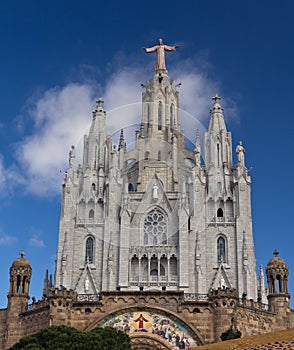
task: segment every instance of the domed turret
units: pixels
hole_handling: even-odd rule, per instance
[[[268,263],[266,268],[267,282],[268,280],[269,295],[274,294],[288,294],[288,267],[283,259],[278,256],[279,253],[276,249],[273,254],[274,254],[274,258],[271,259]]]
[[[20,257],[14,260],[10,269],[10,290],[9,295],[20,294],[24,294],[28,295],[29,289],[30,280],[32,272],[32,269],[28,260],[24,258],[24,253],[22,250],[20,253]]]
[[[24,253],[22,250],[20,253],[21,256],[13,261],[12,266],[13,267],[30,267],[30,262],[25,258],[24,257]]]
[[[5,332],[6,336],[4,340],[4,349],[10,348],[14,343],[20,339],[22,335],[21,320],[18,315],[26,311],[27,311],[29,298],[29,288],[32,269],[28,260],[24,258],[24,251],[20,251],[20,257],[14,260],[10,268],[10,289],[8,295],[8,303],[6,323],[6,328]]]

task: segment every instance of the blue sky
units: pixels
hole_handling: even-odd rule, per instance
[[[228,129],[232,131],[234,148],[241,139],[246,150],[246,162],[252,177],[252,206],[257,265],[266,265],[274,249],[278,249],[290,268],[290,292],[294,294],[293,226],[293,142],[294,119],[292,103],[294,67],[293,20],[294,4],[292,0],[272,1],[176,1],[72,1],[17,1],[0,3],[0,90],[1,94],[0,121],[0,238],[1,263],[0,307],[6,307],[9,284],[9,266],[23,248],[33,268],[30,295],[41,298],[45,268],[54,273],[63,172],[66,168],[70,146],[79,143],[90,121],[96,98],[103,95],[106,111],[128,104],[141,102],[141,84],[152,77],[155,56],[145,54],[140,48],[153,46],[161,36],[167,44],[180,46],[176,53],[167,54],[167,66],[171,78],[181,82],[180,95],[181,108],[199,119],[207,127],[211,97],[217,92],[221,95]],[[114,115],[108,114],[110,132],[114,132],[117,122]]]

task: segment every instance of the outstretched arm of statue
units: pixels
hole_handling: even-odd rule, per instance
[[[155,52],[157,50],[157,46],[153,46],[155,47],[147,48],[143,47],[142,49],[146,52],[148,53],[149,52]]]
[[[172,46],[165,45],[164,48],[166,51],[175,51],[179,46],[178,45]]]

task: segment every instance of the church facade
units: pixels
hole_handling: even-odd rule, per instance
[[[200,137],[195,129],[194,150],[185,148],[185,136],[180,127],[178,93],[175,81],[171,81],[166,70],[157,69],[151,81],[146,83],[142,98],[142,113],[141,126],[135,136],[135,148],[129,151],[122,130],[118,148],[114,146],[106,129],[107,117],[101,98],[94,113],[90,130],[84,139],[83,164],[75,168],[75,148],[70,152],[70,166],[64,179],[55,285],[75,290],[79,293],[98,293],[102,290],[149,290],[153,289],[182,290],[188,293],[205,294],[219,286],[236,289],[240,297],[245,293],[249,298],[257,299],[257,283],[252,226],[250,191],[250,181],[244,161],[244,149],[241,143],[237,146],[238,162],[233,164],[232,138],[226,127],[220,99],[216,94],[210,113],[210,125],[204,136],[204,151],[202,155]]]
[[[135,146],[129,150],[122,130],[117,148],[107,130],[107,116],[102,99],[98,99],[89,132],[84,138],[82,165],[76,165],[75,147],[71,148],[68,168],[62,187],[62,203],[54,287],[46,275],[43,299],[28,306],[31,267],[23,255],[13,263],[10,272],[10,290],[8,296],[8,308],[0,311],[1,322],[0,331],[3,341],[2,348],[6,349],[21,337],[49,325],[65,324],[87,331],[97,326],[114,326],[130,334],[134,349],[181,349],[219,341],[221,334],[231,328],[240,330],[244,336],[293,327],[293,314],[290,309],[288,289],[288,267],[278,254],[269,262],[266,270],[269,290],[265,288],[262,268],[258,284],[252,227],[251,202],[251,180],[245,164],[245,151],[241,141],[236,148],[236,162],[234,162],[232,137],[226,126],[219,95],[213,96],[208,129],[203,136],[196,130],[192,148],[180,127],[179,94],[176,82],[171,80],[165,66],[164,51],[173,51],[178,47],[164,45],[161,39],[157,45],[145,52],[157,51],[156,66],[153,78],[144,85],[140,129],[134,134]]]

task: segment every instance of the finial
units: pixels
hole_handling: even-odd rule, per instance
[[[24,250],[21,250],[20,253],[21,258],[24,258],[25,254]]]
[[[96,110],[96,111],[101,112],[103,112],[103,105],[104,101],[100,96],[100,98],[96,100],[97,105]]]
[[[145,128],[144,127],[144,123],[141,123],[140,128],[140,134],[141,138],[144,138],[144,132]]]
[[[103,103],[104,103],[103,99],[101,97],[97,100],[96,101],[96,102],[98,106],[99,107],[103,107]]]
[[[219,100],[220,102],[221,98],[222,97],[218,97],[220,96],[216,93],[214,97],[212,97],[212,101],[213,100],[216,102],[214,103],[218,103]]]
[[[276,248],[273,253],[273,254],[276,258],[279,254],[279,252]]]
[[[120,137],[119,141],[119,145],[118,150],[119,152],[119,150],[124,148],[124,136],[123,129],[121,129]]]

